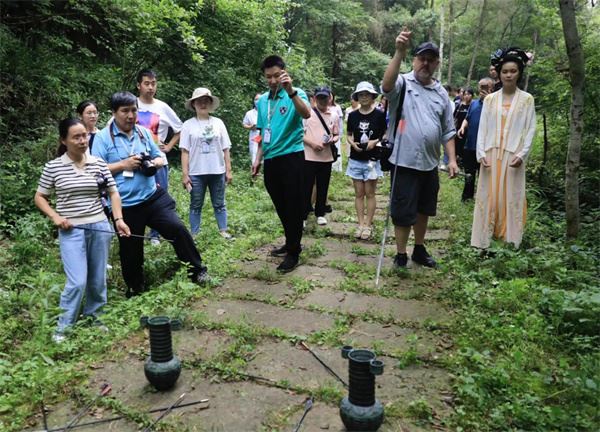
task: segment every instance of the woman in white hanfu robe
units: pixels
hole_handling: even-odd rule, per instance
[[[517,85],[528,59],[527,55],[519,49],[509,48],[494,59],[492,64],[496,67],[502,83],[502,88],[486,97],[484,102],[479,126],[477,146],[477,160],[481,163],[474,213],[471,241],[472,246],[484,249],[489,247],[492,238],[501,239],[518,247],[521,243],[526,219],[525,164],[535,134],[536,122],[534,100],[532,95],[519,89]]]

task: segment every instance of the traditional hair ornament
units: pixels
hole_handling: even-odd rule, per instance
[[[496,68],[507,61],[514,61],[518,63],[521,68],[523,68],[530,62],[530,58],[527,53],[519,48],[515,47],[511,47],[504,49],[497,49],[491,56],[491,65]]]

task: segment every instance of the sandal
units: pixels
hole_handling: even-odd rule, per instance
[[[367,226],[363,228],[360,238],[363,240],[368,240],[371,236],[372,232],[372,228],[371,226]]]
[[[361,225],[359,225],[355,233],[354,237],[357,239],[361,239],[364,227]]]

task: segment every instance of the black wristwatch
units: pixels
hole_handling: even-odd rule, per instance
[[[292,99],[298,95],[298,91],[296,89],[290,96],[289,94],[289,98]]]

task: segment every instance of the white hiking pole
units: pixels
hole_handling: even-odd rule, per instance
[[[385,251],[385,245],[388,232],[392,198],[396,179],[397,169],[399,160],[400,146],[403,136],[405,124],[403,119],[400,119],[398,123],[398,127],[396,132],[400,134],[397,146],[394,141],[394,146],[396,149],[396,155],[392,178],[391,186],[387,208],[385,226],[382,238],[381,246],[376,273],[375,287],[378,288],[380,275]],[[394,140],[395,142],[395,135]]]

